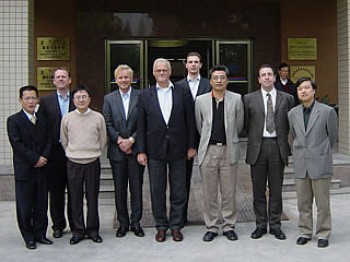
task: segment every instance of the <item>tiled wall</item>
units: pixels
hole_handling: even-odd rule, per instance
[[[34,0],[1,0],[0,3],[0,167],[10,166],[12,161],[11,148],[7,138],[6,125],[6,121],[7,117],[20,109],[20,105],[18,101],[18,91],[19,87],[29,84],[34,84],[34,74],[33,70],[34,48],[33,28],[34,24]]]

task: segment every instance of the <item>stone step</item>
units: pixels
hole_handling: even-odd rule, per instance
[[[282,188],[283,192],[289,192],[294,191],[296,190],[295,185],[295,179],[284,179]],[[332,179],[331,181],[331,185],[330,189],[337,189],[341,188],[341,180],[339,179]]]

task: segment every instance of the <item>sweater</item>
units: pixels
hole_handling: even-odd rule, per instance
[[[105,121],[103,116],[98,112],[88,109],[89,110],[82,114],[79,111],[75,110],[64,116],[61,123],[61,143],[69,160],[75,163],[82,164],[87,164],[92,162],[102,155],[102,152],[106,144],[107,138]]]

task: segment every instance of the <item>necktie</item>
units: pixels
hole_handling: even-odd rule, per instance
[[[268,96],[267,105],[267,110],[266,125],[266,129],[269,133],[273,133],[271,132],[275,131],[275,127],[274,116],[273,107],[272,103],[271,94],[268,93],[267,96]]]
[[[35,126],[36,122],[36,118],[33,114],[30,119],[30,120]]]

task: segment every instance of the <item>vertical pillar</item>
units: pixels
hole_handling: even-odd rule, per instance
[[[350,0],[337,0],[337,9],[338,31],[338,83],[339,117],[339,152],[345,154],[350,155],[350,86],[350,29],[349,25],[350,17]]]
[[[20,109],[20,105],[18,101],[18,91],[21,86],[29,84],[34,84],[34,69],[33,65],[34,59],[34,0],[1,0],[0,3],[0,146],[0,166],[3,167],[12,164],[12,157],[11,148],[8,140],[6,128],[6,120],[8,116]]]

